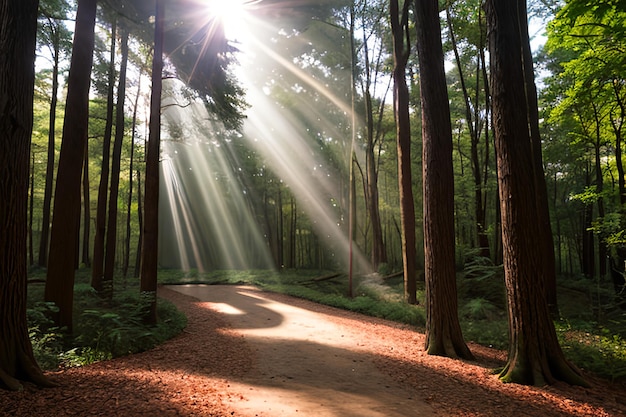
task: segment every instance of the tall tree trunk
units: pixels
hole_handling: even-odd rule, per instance
[[[156,303],[158,255],[158,217],[159,183],[160,138],[161,116],[162,73],[163,69],[164,0],[156,0],[155,23],[155,34],[152,73],[152,83],[149,128],[150,128],[146,159],[145,196],[145,205],[141,270],[140,289],[146,309],[144,319],[148,324],[155,324],[157,320],[156,311]]]
[[[591,103],[593,110],[595,125],[594,152],[595,158],[595,181],[597,197],[597,205],[598,211],[597,216],[600,221],[604,221],[605,213],[603,193],[604,188],[604,184],[600,152],[603,141],[601,130],[602,123],[597,106],[592,99]],[[602,279],[606,276],[607,254],[608,253],[606,241],[606,237],[604,233],[600,233],[597,235],[598,241],[598,270],[600,278]]]
[[[56,113],[58,98],[58,86],[60,38],[58,31],[55,30],[53,34],[53,50],[52,89],[50,107],[48,142],[47,159],[45,185],[43,206],[42,224],[38,257],[38,265],[42,267],[47,267],[49,235],[53,180],[54,176],[56,121]]]
[[[79,0],[76,18],[74,42],[70,68],[62,142],[55,191],[55,196],[47,277],[45,289],[45,300],[56,304],[59,309],[56,321],[59,326],[65,326],[72,332],[73,292],[76,260],[72,250],[67,249],[74,248],[77,235],[77,219],[80,215],[80,194],[81,174],[85,152],[85,143],[87,139],[89,111],[89,92],[93,59],[94,31],[97,4],[97,0]]]
[[[89,171],[88,148],[89,148],[88,141],[85,141],[85,158],[83,166],[83,228],[82,263],[87,267],[91,267],[90,258],[90,237],[91,215],[90,190]]]
[[[536,189],[535,197],[537,205],[538,222],[540,235],[537,236],[536,244],[541,246],[540,254],[543,258],[541,264],[543,268],[543,283],[546,293],[546,297],[550,311],[553,317],[557,318],[559,314],[557,300],[557,290],[556,271],[554,251],[554,240],[552,232],[548,202],[548,194],[542,156],[542,144],[539,126],[539,117],[533,60],[529,42],[522,42],[522,57],[524,68],[524,74],[526,97],[528,108],[528,120],[533,160]],[[519,14],[519,24],[523,35],[528,39],[528,29],[526,3],[524,2],[524,12]]]
[[[499,377],[506,382],[539,385],[563,380],[575,384],[587,385],[575,368],[565,359],[558,342],[546,299],[543,283],[543,267],[540,262],[544,259],[539,252],[541,248],[535,243],[541,226],[537,222],[536,177],[533,171],[534,160],[528,126],[528,116],[523,61],[523,43],[529,42],[527,34],[523,33],[520,26],[521,19],[526,19],[525,0],[487,0],[485,6],[488,20],[493,111],[496,139],[496,150],[503,233],[505,279],[508,303],[510,344],[507,364]]]
[[[125,117],[126,73],[128,58],[128,31],[123,29],[121,40],[121,62],[118,83],[116,111],[116,118],[115,123],[116,127],[112,158],[110,189],[107,226],[105,260],[103,282],[103,289],[106,297],[110,299],[112,296],[116,253],[118,214],[118,201],[121,164],[122,145],[125,132]]]
[[[611,117],[611,123],[615,137],[615,156],[616,166],[618,173],[618,178],[619,200],[621,206],[626,205],[626,180],[624,174],[624,169],[622,159],[622,146],[623,138],[622,129],[626,119],[626,105],[619,91],[623,88],[621,82],[614,80],[613,83],[613,87],[619,110],[617,117]]]
[[[365,72],[365,84],[364,89],[366,128],[366,147],[365,151],[366,165],[366,175],[365,173],[366,187],[365,193],[367,210],[372,228],[372,244],[371,259],[373,270],[378,270],[379,264],[387,262],[387,254],[383,234],[380,214],[378,180],[378,169],[375,152],[377,143],[374,125],[374,112],[371,93],[372,78],[369,57],[369,49],[367,45],[367,39],[364,40],[363,44]],[[353,65],[353,72],[356,72],[356,59]],[[353,52],[354,57],[357,52]]]
[[[581,266],[583,275],[590,279],[595,275],[595,256],[594,243],[595,237],[593,231],[593,204],[589,202],[584,202],[582,217],[582,243]],[[587,187],[591,186],[590,169],[589,164],[587,161],[585,173],[585,184]]]
[[[277,183],[277,192],[278,196],[277,205],[277,212],[276,216],[277,220],[277,229],[276,233],[277,245],[277,267],[280,269],[284,267],[284,232],[283,203],[282,196],[281,187],[280,183]]]
[[[115,48],[117,32],[117,21],[114,19],[111,30],[110,59],[109,68],[106,119],[103,141],[101,169],[98,193],[96,215],[96,223],[94,241],[94,248],[91,285],[98,293],[103,291],[103,284],[105,249],[106,223],[106,215],[110,165],[110,153],[113,123],[114,101],[115,67]]]
[[[415,9],[421,97],[423,150],[422,155],[423,177],[424,231],[425,272],[427,324],[426,329],[426,349],[429,354],[470,359],[474,358],[464,341],[458,318],[458,313],[455,260],[454,221],[454,177],[452,161],[452,131],[445,74],[439,17],[438,0],[420,0],[415,3]]]
[[[142,187],[141,176],[141,172],[138,168],[136,172],[137,176],[137,196],[138,206],[137,213],[138,221],[139,237],[137,242],[136,255],[135,265],[134,270],[134,276],[139,278],[140,274],[141,260],[142,255],[143,241],[143,200],[141,191]]]
[[[127,202],[126,225],[125,253],[122,271],[124,279],[126,279],[128,272],[130,261],[131,222],[133,191],[134,150],[135,146],[136,129],[137,123],[138,105],[141,93],[141,78],[144,72],[140,70],[139,82],[137,88],[137,93],[133,107],[133,114],[131,126],[130,156],[129,167],[129,189]]]
[[[30,147],[33,124],[34,71],[38,0],[8,0],[0,3],[0,98],[0,185],[0,281],[0,387],[21,391],[22,386],[18,378],[31,381],[41,386],[50,386],[51,382],[43,374],[35,360],[28,332],[26,315],[27,255],[27,207],[28,199]]]
[[[466,120],[470,136],[471,150],[471,164],[474,181],[474,209],[477,244],[480,249],[480,256],[490,258],[490,252],[488,236],[486,230],[486,211],[483,204],[484,196],[482,173],[483,168],[480,162],[478,147],[480,142],[479,115],[480,110],[477,106],[478,103],[473,103],[469,94],[462,65],[450,14],[450,3],[448,3],[446,9],[446,17],[453,49],[458,70],[461,87],[464,99]],[[477,72],[480,72],[481,59],[477,60]],[[476,90],[478,91],[480,77],[476,78]],[[471,111],[474,107],[475,112]]]
[[[34,175],[35,157],[33,152],[32,157],[30,169],[30,186],[28,210],[29,214],[28,215],[28,255],[29,265],[34,265],[34,254],[33,231],[34,204],[34,188],[35,186],[34,181],[35,173]]]
[[[410,45],[408,29],[408,14],[411,1],[405,1],[401,11],[397,0],[390,0],[390,17],[393,40],[393,52],[394,66],[393,70],[394,88],[394,111],[396,122],[396,134],[398,153],[398,174],[400,201],[400,209],[402,236],[402,246],[404,277],[404,296],[406,301],[411,304],[417,304],[416,283],[416,251],[415,212],[412,185],[411,162],[410,150],[411,146],[411,141],[409,107],[409,92],[406,79],[406,67],[410,51]]]

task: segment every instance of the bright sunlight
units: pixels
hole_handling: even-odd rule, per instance
[[[231,41],[244,42],[249,33],[249,26],[246,21],[248,20],[250,13],[261,0],[197,0],[204,2],[208,8],[207,12],[210,17],[216,19],[223,24],[226,37]]]

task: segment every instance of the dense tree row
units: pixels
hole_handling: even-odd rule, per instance
[[[279,1],[263,1],[251,12],[269,23],[256,31],[255,71],[245,80],[262,93],[264,101],[255,101],[253,90],[246,95],[233,74],[235,47],[225,39],[224,29],[216,20],[196,18],[207,11],[192,1],[78,0],[77,5],[61,0],[38,1],[2,1],[0,43],[6,46],[0,66],[0,93],[2,224],[0,279],[1,308],[0,381],[11,389],[20,386],[15,378],[46,384],[28,347],[24,313],[27,264],[47,269],[46,299],[59,307],[57,323],[71,330],[74,272],[81,264],[92,269],[92,286],[104,298],[111,297],[116,277],[134,269],[146,302],[147,321],[154,321],[157,268],[312,268],[387,273],[403,271],[406,302],[415,303],[419,276],[424,276],[428,321],[426,350],[432,354],[471,358],[460,329],[456,303],[457,274],[466,262],[504,263],[511,338],[508,364],[501,379],[532,384],[560,380],[584,384],[559,348],[550,315],[558,314],[555,275],[611,276],[616,293],[624,293],[623,207],[626,194],[621,156],[626,94],[624,86],[624,6],[614,0],[591,4],[582,0],[534,7],[555,16],[549,26],[547,47],[538,56],[543,75],[538,104],[525,1],[332,1],[287,6]],[[193,165],[200,152],[214,155],[199,166]],[[190,180],[192,167],[204,175]],[[266,114],[254,117],[260,102]],[[35,49],[40,64],[34,74]]]

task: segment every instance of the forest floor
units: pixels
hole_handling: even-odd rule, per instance
[[[249,286],[178,286],[159,289],[159,295],[175,303],[188,317],[188,326],[182,334],[150,351],[88,366],[62,370],[48,374],[60,385],[56,388],[39,389],[27,383],[23,392],[0,391],[0,416],[268,416],[362,417],[395,416],[626,416],[626,387],[585,375],[592,384],[591,388],[574,387],[564,384],[540,388],[501,383],[492,370],[503,365],[507,353],[475,345],[469,345],[477,360],[470,362],[426,355],[423,350],[424,335],[410,327],[328,307],[288,296],[264,292]]]

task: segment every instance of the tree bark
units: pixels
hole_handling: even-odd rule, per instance
[[[149,138],[147,146],[146,162],[144,220],[140,288],[142,299],[146,307],[144,319],[147,324],[155,324],[157,320],[156,313],[156,302],[158,255],[158,217],[159,183],[160,138],[163,53],[164,18],[163,14],[164,0],[156,0],[155,23],[155,35],[152,70],[152,89],[150,109],[149,132]]]
[[[391,0],[390,7],[391,27],[393,39],[393,52],[394,66],[393,70],[394,88],[394,112],[396,120],[396,135],[398,154],[398,174],[400,201],[400,209],[402,236],[402,246],[404,277],[404,296],[406,301],[411,304],[417,304],[416,285],[416,247],[415,212],[412,185],[411,162],[410,150],[411,146],[411,141],[409,107],[409,92],[406,77],[406,67],[410,51],[408,29],[408,12],[411,1],[405,1],[401,11],[397,0]]]
[[[547,302],[552,316],[558,319],[557,287],[554,248],[554,240],[551,228],[550,215],[548,203],[548,194],[543,163],[537,96],[532,55],[529,42],[522,42],[522,58],[524,69],[525,86],[528,109],[528,122],[530,129],[531,145],[533,157],[536,188],[536,198],[539,229],[540,235],[537,236],[537,244],[541,246],[540,253],[542,257],[543,276]],[[528,38],[528,29],[526,3],[524,3],[524,12],[519,14],[521,32],[524,37]]]
[[[528,121],[528,106],[525,87],[522,43],[528,42],[528,37],[524,35],[519,22],[526,17],[524,0],[487,0],[485,6],[487,15],[490,51],[491,82],[499,190],[501,207],[505,278],[509,315],[510,344],[507,364],[499,376],[502,381],[533,385],[541,385],[561,380],[574,384],[587,385],[579,373],[565,358],[559,345],[545,295],[542,258],[535,237],[540,235],[537,221],[536,180]]]
[[[97,4],[97,0],[79,0],[76,17],[75,34],[68,83],[68,89],[62,142],[57,176],[47,277],[45,289],[45,300],[56,304],[59,309],[56,321],[59,326],[65,326],[72,331],[73,293],[76,260],[73,249],[76,245],[78,219],[80,215],[80,195],[81,173],[83,166],[88,127],[89,107],[89,92],[93,59],[94,31]]]
[[[0,387],[21,391],[22,386],[18,378],[31,381],[41,386],[51,386],[52,382],[44,376],[34,358],[27,327],[26,311],[27,277],[27,213],[29,178],[30,144],[33,125],[34,69],[38,0],[9,0],[0,3],[0,231],[0,328]]]
[[[422,155],[423,177],[424,231],[425,272],[427,324],[426,329],[426,349],[429,354],[470,359],[474,358],[463,339],[458,314],[455,262],[454,209],[454,177],[452,159],[452,133],[439,20],[438,0],[422,0],[416,2],[415,7],[421,98],[423,150]]]
[[[96,212],[96,224],[94,240],[94,248],[91,285],[98,293],[103,291],[105,248],[107,211],[107,205],[110,165],[110,153],[113,123],[114,103],[115,65],[115,50],[117,31],[117,25],[114,19],[111,30],[110,58],[107,100],[106,121],[103,142],[101,169]]]
[[[116,127],[112,158],[110,189],[107,227],[105,261],[104,267],[103,286],[105,297],[111,299],[113,290],[113,280],[117,245],[118,201],[121,164],[122,145],[125,132],[125,118],[126,72],[128,60],[128,30],[122,30],[121,45],[121,62],[118,82],[116,112],[116,118],[115,123]]]

